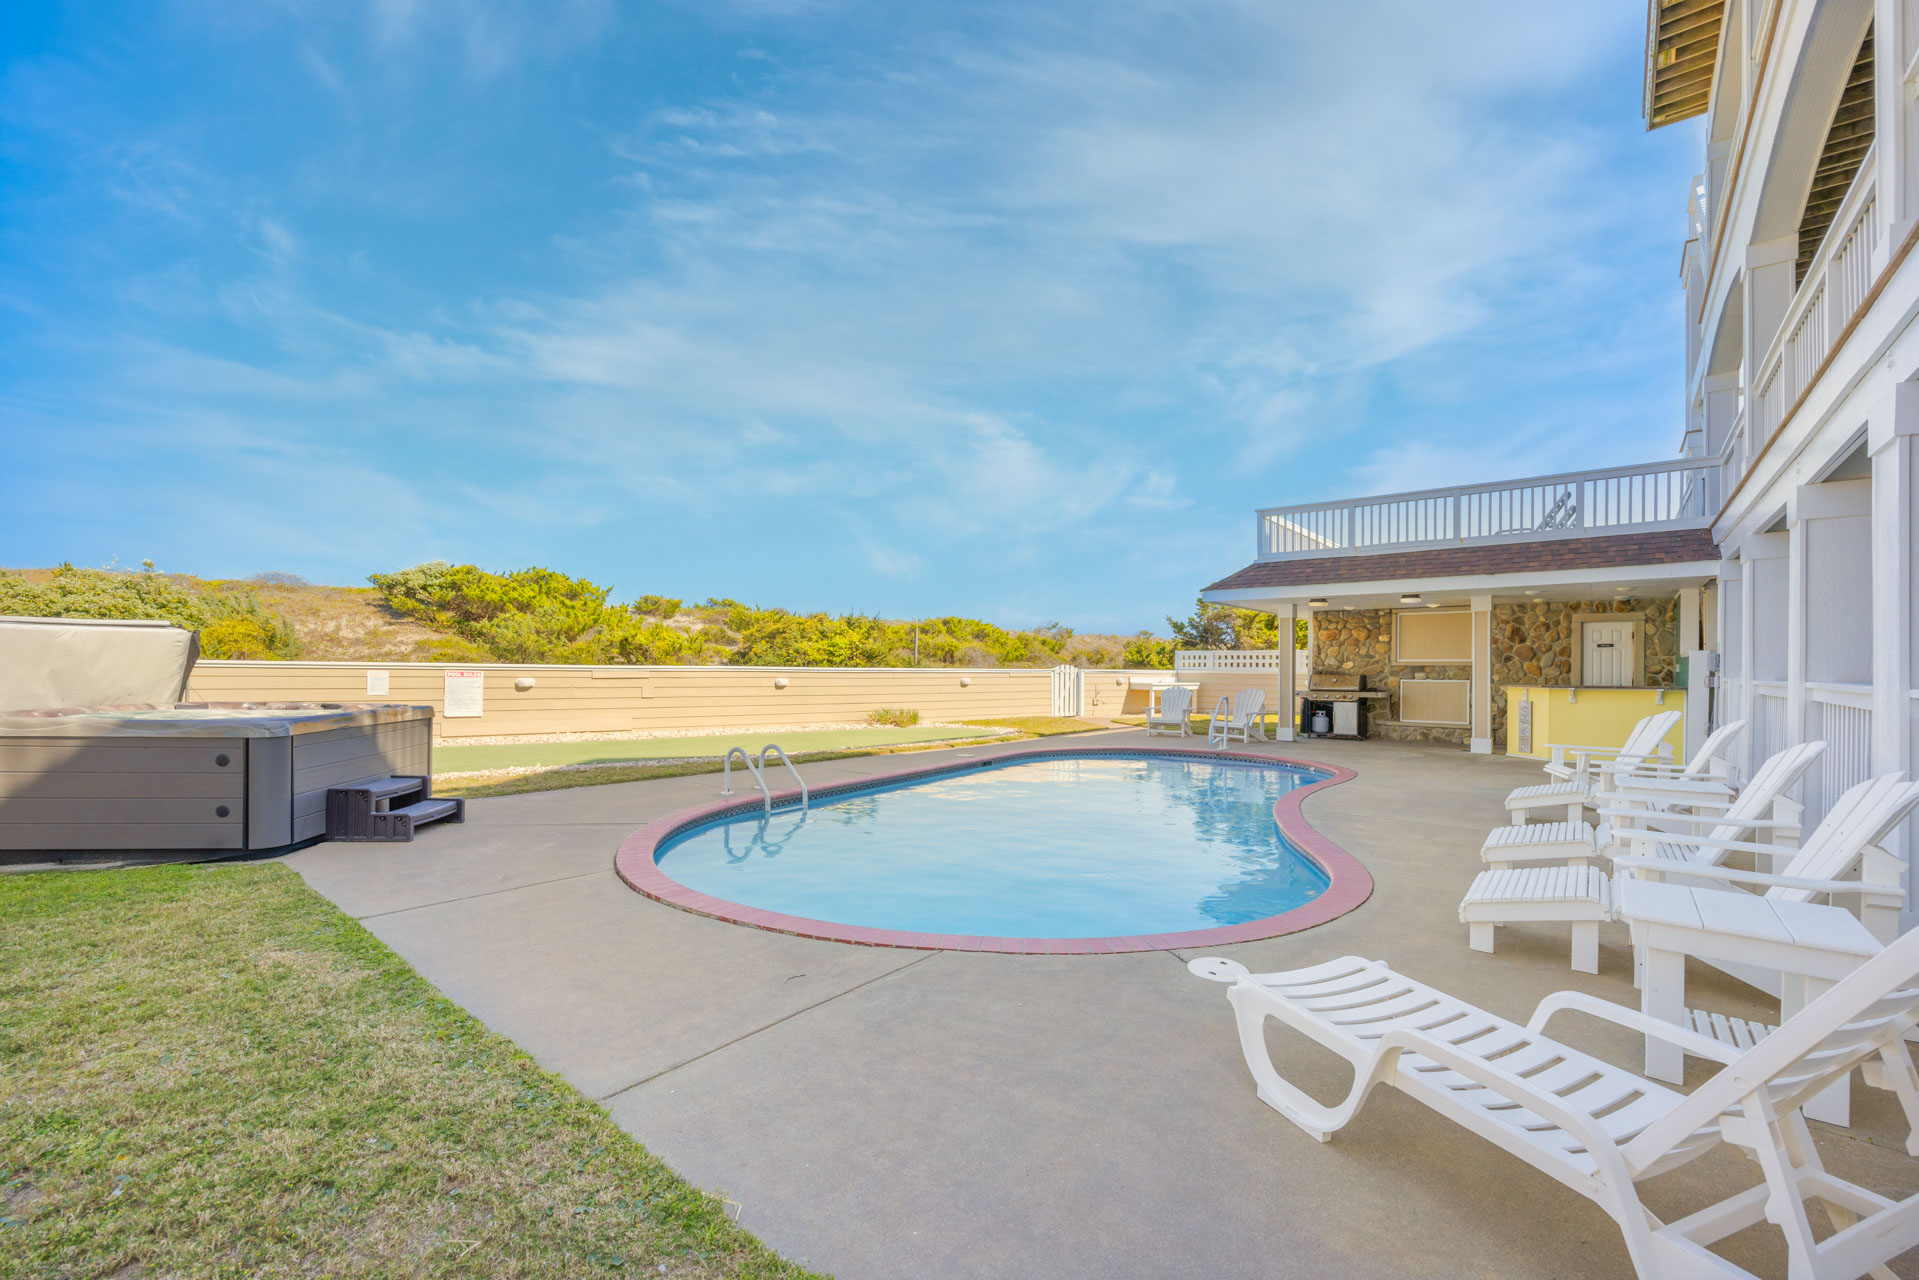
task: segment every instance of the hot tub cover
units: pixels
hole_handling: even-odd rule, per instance
[[[188,678],[198,655],[197,634],[165,621],[0,617],[0,713],[38,708],[95,707],[174,703],[186,696]]]

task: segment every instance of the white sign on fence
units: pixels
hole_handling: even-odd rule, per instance
[[[390,687],[389,671],[382,669],[368,669],[365,674],[366,694],[370,696],[388,696]]]
[[[1516,749],[1519,754],[1531,754],[1533,750],[1532,701],[1528,698],[1514,703],[1512,708],[1516,717]]]
[[[444,679],[444,715],[449,718],[460,717],[479,717],[483,715],[484,672],[478,671],[463,671],[447,670]]]

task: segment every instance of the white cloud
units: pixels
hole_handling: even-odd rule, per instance
[[[869,543],[866,549],[867,562],[872,569],[884,577],[898,579],[917,576],[923,564],[922,558],[914,553]]]

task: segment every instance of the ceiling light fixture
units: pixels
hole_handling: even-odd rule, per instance
[[[1320,608],[1328,606],[1328,598],[1316,597],[1308,600],[1309,607]]]
[[[1400,596],[1400,603],[1406,605],[1416,605],[1421,603],[1421,597],[1416,593],[1407,593]]]

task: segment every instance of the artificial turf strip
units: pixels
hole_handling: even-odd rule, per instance
[[[443,997],[374,937],[276,864],[0,875],[0,1276],[805,1276],[731,1222],[723,1202],[691,1187],[613,1125],[603,1110]]]
[[[1027,716],[975,719],[961,722],[973,726],[1006,728],[1039,737],[1058,736],[1097,731],[1111,727],[1105,724],[1068,716]]]
[[[947,740],[979,739],[993,736],[950,726],[914,726],[796,732],[761,730],[693,737],[567,741],[474,745],[438,745],[434,751],[434,770],[443,773],[539,766],[545,767],[615,762],[708,757],[719,759],[734,745],[756,754],[768,741],[777,741],[792,757],[802,753],[879,747]]]
[[[638,762],[541,771],[499,778],[435,778],[433,789],[435,797],[484,798],[670,777],[722,773],[723,764],[718,759],[654,763]],[[792,756],[795,765],[889,753],[856,750]],[[771,775],[776,785],[785,771],[775,764]],[[748,778],[743,785],[754,786]]]

